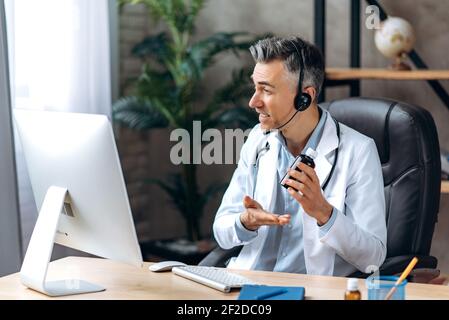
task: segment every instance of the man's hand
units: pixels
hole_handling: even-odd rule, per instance
[[[257,230],[260,226],[265,225],[287,225],[290,221],[290,214],[279,215],[270,213],[264,210],[260,204],[249,196],[245,196],[243,200],[243,204],[246,209],[240,216],[240,220],[244,227],[249,230],[253,231]]]
[[[302,172],[295,170],[290,170],[289,175],[297,180],[288,179],[284,180],[285,184],[289,186],[288,191],[292,197],[296,199],[301,205],[305,212],[312,217],[316,219],[319,225],[324,225],[330,218],[333,208],[322,195],[321,189],[318,178],[314,169],[303,163],[299,163],[298,167]],[[298,190],[297,193],[294,189]]]

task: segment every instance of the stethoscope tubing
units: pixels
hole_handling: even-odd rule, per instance
[[[332,118],[336,126],[338,142],[332,167],[330,172],[322,188],[323,192],[325,191],[333,175],[338,159],[340,140],[340,126],[338,122],[333,118]],[[252,198],[254,198],[255,194],[255,188],[257,181],[258,168],[259,164],[260,158],[263,154],[269,151],[270,147],[269,143],[267,140],[265,145],[262,149],[257,152],[253,168],[253,172],[254,182],[252,189]],[[263,153],[261,152],[266,151]]]

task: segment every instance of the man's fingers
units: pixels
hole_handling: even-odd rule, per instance
[[[290,220],[290,216],[289,214],[281,215],[273,214],[265,211],[251,208],[247,210],[250,212],[255,223],[260,226],[263,225],[283,225],[289,222]]]
[[[305,194],[309,193],[310,188],[304,184],[299,182],[295,180],[289,179],[287,179],[284,181],[285,185],[286,185],[297,190],[303,194]]]
[[[304,172],[300,172],[296,170],[290,170],[289,173],[291,177],[292,178],[296,180],[309,186],[312,186],[313,184],[313,180]]]
[[[280,225],[285,225],[289,223],[291,218],[289,214],[284,214],[286,215],[282,215],[278,216],[278,220]]]
[[[314,169],[305,164],[301,162],[298,164],[298,168],[304,172],[308,177],[310,179],[315,183],[318,183],[319,185],[319,180]]]
[[[249,196],[245,195],[243,199],[243,203],[245,207],[246,208],[252,207],[251,206],[251,200],[252,200]]]
[[[278,215],[273,214],[269,213],[264,213],[260,216],[260,220],[263,225],[278,225],[279,223],[279,219]]]
[[[294,188],[289,187],[288,190],[289,194],[293,197],[300,203],[302,203],[303,199],[303,195],[293,189]]]
[[[250,197],[246,195],[243,200],[244,207],[247,208],[251,208],[262,209],[262,206],[256,201]]]

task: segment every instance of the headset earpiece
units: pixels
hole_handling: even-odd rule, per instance
[[[301,95],[297,95],[295,98],[294,105],[295,105],[295,109],[302,112],[303,111],[307,109],[310,105],[312,101],[312,100],[311,96],[307,93],[302,93]]]
[[[297,56],[298,57],[300,66],[299,67],[300,70],[299,75],[299,79],[298,83],[297,94],[294,99],[294,106],[296,110],[300,112],[304,111],[310,106],[312,102],[312,98],[311,97],[308,93],[302,92],[302,88],[304,76],[304,59],[302,53],[298,48],[294,42],[290,40],[290,42],[295,49]]]

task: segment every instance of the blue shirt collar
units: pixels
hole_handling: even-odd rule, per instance
[[[319,115],[320,117],[317,125],[313,131],[310,137],[301,153],[305,153],[305,151],[309,148],[313,148],[311,149],[316,150],[321,139],[324,129],[325,124],[327,119],[327,112],[323,111],[323,109],[319,106],[318,105]],[[285,148],[287,148],[284,137],[283,137],[281,133],[278,136],[282,146]]]

